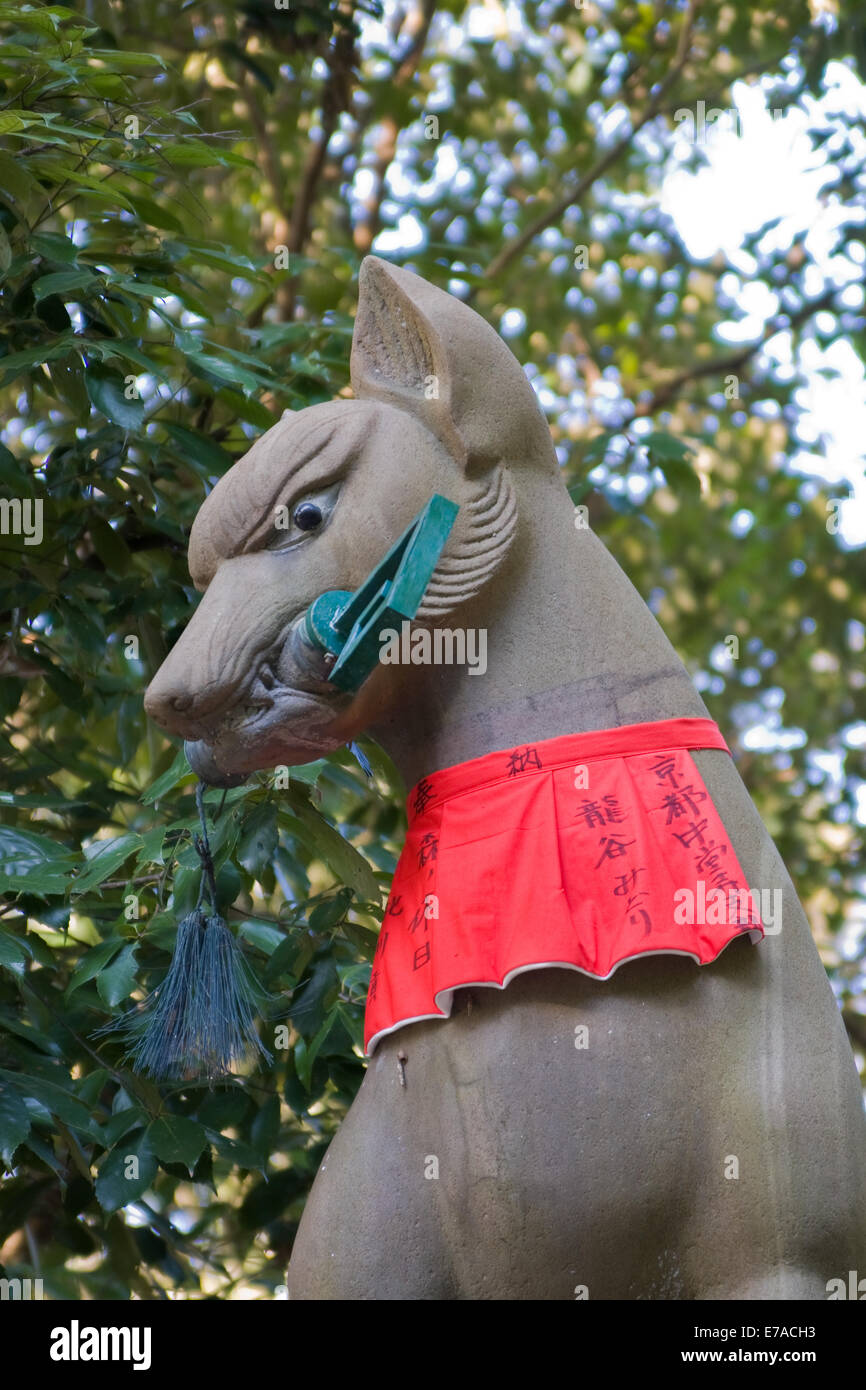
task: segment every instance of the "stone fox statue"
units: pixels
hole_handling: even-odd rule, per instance
[[[287,1281],[292,1299],[822,1299],[854,1270],[866,1276],[866,1134],[857,1073],[840,1015],[790,878],[684,666],[634,588],[591,530],[577,526],[545,421],[522,369],[495,331],[468,307],[414,275],[371,256],[363,263],[350,369],[354,396],[283,417],[222,479],[200,509],[190,537],[189,569],[204,598],[149,688],[145,708],[162,726],[194,743],[191,759],[209,780],[317,758],[367,731],[389,751],[409,787],[409,830],[385,916],[371,978],[365,1080],[317,1175],[297,1236]],[[355,590],[436,492],[460,508],[411,630],[484,631],[488,668],[380,662],[354,694],[330,684],[327,660],[308,642],[301,616],[324,590]]]

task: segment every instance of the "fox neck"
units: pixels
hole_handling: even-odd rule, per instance
[[[495,751],[572,733],[675,717],[707,717],[707,711],[678,656],[632,584],[592,531],[581,525],[560,478],[536,478],[519,486],[520,521],[514,543],[501,567],[478,596],[440,625],[486,632],[486,669],[454,665],[402,665],[383,668],[372,702],[380,708],[385,681],[390,682],[386,714],[377,717],[372,708],[368,731],[388,752],[410,788],[425,774]]]

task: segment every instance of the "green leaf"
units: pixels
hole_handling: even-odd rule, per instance
[[[90,412],[90,405],[84,385],[84,369],[78,353],[72,353],[53,362],[51,368],[51,378],[59,396],[71,409],[77,419],[85,420]]]
[[[128,86],[121,77],[110,73],[97,73],[89,76],[84,84],[87,91],[91,92],[104,99],[119,103],[126,101],[129,97]]]
[[[9,110],[0,113],[0,135],[3,135],[27,129],[32,122],[32,118],[20,110]]]
[[[176,446],[180,456],[199,464],[207,476],[213,475],[222,476],[234,462],[232,456],[219,446],[206,437],[191,430],[171,422],[167,422],[164,428]]]
[[[233,1139],[216,1131],[206,1128],[205,1132],[208,1139],[222,1157],[230,1159],[233,1165],[242,1168],[255,1171],[264,1171],[264,1166],[261,1155],[250,1145]]]
[[[0,892],[31,893],[38,896],[55,895],[65,893],[68,883],[68,871],[63,872],[53,867],[37,867],[28,871],[25,878],[0,873]]]
[[[21,369],[43,364],[58,358],[67,356],[74,343],[74,334],[70,332],[61,335],[57,340],[50,344],[42,344],[35,348],[0,356],[0,370],[3,374],[1,385],[8,384]]]
[[[138,216],[148,225],[165,230],[180,233],[184,230],[182,225],[175,215],[152,200],[137,193],[133,195],[128,193],[129,200]]]
[[[72,1093],[59,1085],[28,1073],[26,1077],[10,1071],[0,1070],[0,1077],[21,1089],[26,1089],[26,1095],[39,1103],[64,1123],[87,1134],[91,1134],[92,1122],[90,1112]],[[66,1084],[71,1088],[73,1084],[71,1079],[66,1078]]]
[[[277,422],[277,417],[259,402],[245,397],[239,392],[224,387],[217,394],[217,400],[241,419],[264,430],[268,429]]]
[[[250,392],[256,392],[260,387],[261,383],[258,377],[234,362],[225,361],[215,356],[198,352],[185,352],[186,359],[196,376],[203,376],[205,380],[214,380],[218,384],[222,382],[240,385]]]
[[[241,890],[241,877],[237,867],[228,859],[220,868],[216,876],[215,884],[217,901],[216,906],[218,912],[225,915],[238,896]]]
[[[102,62],[109,71],[116,72],[139,72],[152,68],[166,69],[166,61],[157,55],[116,49],[103,50],[91,49],[87,51],[89,59],[94,62]]]
[[[215,1090],[207,1094],[198,1108],[198,1115],[201,1123],[210,1128],[221,1131],[229,1127],[237,1127],[243,1123],[250,1107],[250,1100],[238,1084],[223,1089]]]
[[[164,382],[168,380],[167,372],[148,355],[140,351],[135,342],[129,339],[116,339],[110,343],[102,342],[98,345],[104,361],[120,360],[130,362],[139,368],[141,372],[151,375]]]
[[[68,852],[55,841],[46,836],[9,826],[0,826],[0,871],[9,876],[24,876],[34,866],[58,863],[66,863],[70,857]]]
[[[113,276],[112,284],[147,301],[165,299],[176,292],[166,286],[134,278],[125,274],[117,273]]]
[[[128,943],[112,962],[97,974],[97,990],[100,996],[109,1007],[114,1007],[127,998],[135,986],[137,973],[137,965],[135,956],[136,946]]]
[[[106,1084],[111,1078],[111,1073],[105,1067],[98,1067],[79,1081],[77,1087],[78,1098],[85,1104],[94,1105],[98,1102],[101,1094]]]
[[[0,484],[11,489],[19,495],[33,496],[33,489],[30,475],[24,464],[4,445],[0,444]],[[41,805],[45,804],[40,796],[33,805]],[[2,793],[4,798],[8,797],[10,793]]]
[[[341,1002],[337,1007],[347,1035],[350,1041],[363,1056],[364,1050],[364,1017],[361,1007],[352,1007]],[[364,966],[365,971],[369,968]]]
[[[121,1138],[101,1162],[95,1184],[96,1197],[101,1207],[107,1212],[113,1212],[142,1196],[152,1183],[158,1170],[157,1160],[150,1147],[148,1130],[140,1130]]]
[[[341,929],[343,935],[367,958],[368,962],[373,959],[379,940],[378,935],[368,927],[361,927],[360,922],[343,922]]]
[[[289,767],[289,775],[291,780],[298,781],[310,786],[315,786],[320,776],[330,765],[327,759],[318,759],[306,764]]]
[[[123,865],[128,858],[140,848],[142,842],[140,835],[129,833],[112,839],[99,841],[87,848],[87,866],[73,882],[72,891],[76,894],[89,890],[97,886]]]
[[[298,1078],[306,1091],[309,1092],[311,1088],[311,1080],[312,1066],[308,1061],[308,1054],[309,1048],[308,1043],[301,1037],[295,1044],[293,1055],[295,1070]]]
[[[310,979],[294,994],[289,1011],[292,1023],[296,1029],[306,1037],[315,1036],[321,1027],[329,1001],[333,1003],[333,997],[339,990],[339,981],[333,959],[328,955],[322,955],[315,962]]]
[[[255,921],[246,921],[239,924],[238,929],[238,935],[251,943],[264,953],[269,956],[286,942],[284,933],[269,924]]]
[[[146,1111],[141,1106],[133,1105],[125,1109],[113,1114],[103,1127],[103,1136],[107,1146],[114,1146],[126,1134],[132,1129],[147,1123],[148,1119]]]
[[[142,837],[142,845],[136,860],[136,869],[153,864],[164,864],[163,846],[168,827],[164,825],[158,825],[152,830],[145,833]]]
[[[143,402],[139,399],[128,399],[125,394],[125,383],[121,375],[99,367],[89,366],[85,373],[85,383],[89,397],[96,409],[108,419],[128,431],[137,431],[142,427],[144,415]]]
[[[251,1140],[254,1147],[259,1150],[263,1157],[267,1160],[276,1145],[280,1127],[280,1104],[278,1096],[272,1094],[259,1109],[252,1123],[251,1130]]]
[[[640,444],[661,461],[672,458],[677,459],[685,458],[691,451],[687,444],[665,431],[653,431],[640,437]]]
[[[339,880],[354,889],[360,901],[379,902],[380,889],[369,863],[313,806],[298,800],[293,803],[298,814],[292,815],[280,812],[280,823],[293,831],[312,852],[323,859]]]
[[[39,233],[32,236],[31,245],[34,251],[46,260],[59,262],[74,263],[77,259],[78,249],[72,240],[66,236],[53,233]]]
[[[37,303],[52,295],[58,295],[67,300],[78,299],[94,292],[105,290],[105,279],[87,268],[66,271],[52,272],[39,278],[34,285],[34,298]]]
[[[26,221],[28,208],[42,193],[38,182],[21,164],[4,153],[0,153],[0,199],[6,202],[11,209],[21,221]]]
[[[351,889],[342,888],[334,896],[319,903],[313,908],[309,918],[309,926],[313,932],[322,933],[332,930],[344,919],[353,895]]]
[[[208,1142],[204,1127],[198,1122],[186,1117],[168,1114],[152,1122],[147,1131],[151,1149],[161,1161],[182,1163],[191,1171]]]
[[[236,857],[239,863],[251,874],[257,877],[270,865],[278,843],[277,810],[274,803],[266,802],[254,809],[245,819]]]
[[[92,517],[89,526],[89,533],[96,553],[102,561],[109,573],[116,575],[125,575],[130,571],[131,555],[119,531],[114,529],[103,516],[97,514]],[[140,703],[133,697],[135,704],[136,716],[140,714]],[[104,633],[97,627],[97,634],[104,642]],[[140,719],[136,717],[136,721],[140,728]]]
[[[293,937],[287,937],[279,944],[270,956],[265,972],[265,983],[269,986],[281,976],[292,974],[292,964],[297,953],[297,940]]]
[[[0,929],[0,966],[4,966],[16,973],[20,973],[21,969],[29,964],[29,954],[23,943],[6,931]]]
[[[0,826],[0,891],[63,892],[74,861],[62,847],[47,837],[9,826]]]
[[[141,799],[145,804],[154,803],[188,776],[193,775],[183,748],[181,748],[170,767],[153,782],[146,792],[142,794]]]
[[[211,168],[227,165],[239,167],[255,167],[254,161],[234,153],[213,148],[200,139],[192,137],[184,144],[176,143],[163,146],[160,152],[161,156],[173,166],[181,166]]]
[[[58,17],[51,7],[46,6],[37,8],[32,6],[22,6],[16,5],[13,12],[14,20],[17,25],[35,30],[48,38],[53,38],[58,26]]]
[[[10,1166],[13,1152],[29,1135],[31,1126],[30,1116],[21,1096],[7,1083],[0,1087],[0,1155],[6,1164]]]
[[[342,1035],[343,1045],[348,1041],[339,1009],[335,1008],[329,1014],[311,1042],[308,1043],[300,1056],[295,1051],[296,1071],[306,1090],[310,1090],[313,1065],[318,1055],[329,1046],[333,1046],[338,1037]]]

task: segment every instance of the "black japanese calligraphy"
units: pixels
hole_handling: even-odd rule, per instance
[[[542,765],[536,750],[530,746],[523,749],[516,749],[510,754],[508,764],[508,775],[512,776],[525,771],[531,767],[541,769]]]
[[[673,820],[687,814],[695,816],[699,814],[698,802],[707,800],[707,793],[695,790],[689,783],[689,785],[669,793],[664,799],[660,808],[667,811],[666,825],[670,825]]]
[[[633,890],[637,885],[637,875],[648,871],[644,868],[637,869],[631,869],[628,873],[617,876],[617,885],[613,890],[615,896],[624,896]]]
[[[429,962],[430,958],[430,942],[426,941],[415,951],[413,961],[413,971],[416,971]]]
[[[424,867],[427,863],[436,859],[438,852],[438,839],[436,835],[429,831],[421,840],[418,853],[418,862],[419,868]]]
[[[417,785],[413,805],[414,812],[418,815],[423,814],[426,810],[429,804],[435,797],[435,793],[431,784],[427,778],[423,778]]]
[[[577,812],[577,819],[583,818],[587,827],[591,828],[596,825],[617,824],[624,822],[626,818],[616,797],[609,793],[598,800],[584,799]]]
[[[604,845],[605,849],[594,867],[597,869],[606,859],[618,858],[627,854],[628,848],[635,843],[635,840],[624,841],[620,835],[613,835],[609,836],[602,836],[599,841],[599,846]]]

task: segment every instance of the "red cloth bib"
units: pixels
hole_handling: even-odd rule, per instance
[[[408,796],[408,834],[396,870],[371,974],[365,1021],[365,1047],[370,1056],[381,1037],[412,1021],[449,1017],[454,990],[470,985],[504,988],[516,973],[559,965],[604,981],[627,959],[659,953],[687,955],[701,965],[713,961],[733,938],[748,931],[753,944],[763,937],[763,926],[727,834],[688,749],[709,747],[729,751],[717,725],[709,719],[682,718],[565,736],[490,754],[423,777]]]

